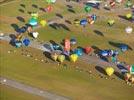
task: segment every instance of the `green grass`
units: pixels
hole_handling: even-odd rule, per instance
[[[46,100],[44,98],[34,95],[21,91],[17,89],[12,88],[4,85],[0,85],[0,100]]]
[[[96,71],[93,70],[95,70],[94,66],[88,65],[83,63],[75,64],[69,63],[67,69],[61,66],[57,66],[57,64],[55,63],[42,63],[39,61],[35,61],[34,58],[40,59],[44,57],[40,55],[43,54],[39,51],[33,50],[27,52],[30,52],[34,54],[33,58],[28,58],[21,55],[22,50],[18,49],[15,53],[7,54],[8,49],[9,50],[15,50],[11,47],[7,47],[5,43],[4,45],[3,42],[1,46],[2,53],[0,58],[2,62],[1,65],[1,73],[0,75],[28,84],[42,89],[54,92],[58,94],[64,95],[69,97],[73,99],[74,100],[86,100],[90,99],[95,100],[105,100],[123,100],[130,99],[134,98],[133,95],[130,94],[134,92],[134,91],[133,87],[126,85],[125,82],[114,76],[112,77],[115,77],[115,80],[107,79],[109,80],[99,78],[98,75],[99,73]],[[73,66],[79,66],[80,68],[84,67],[83,68],[87,67],[89,71],[89,69],[93,71],[93,75],[94,76],[90,76],[84,71],[80,72],[75,70]],[[12,58],[15,57],[14,59]]]
[[[16,49],[2,42],[1,41],[0,51],[1,71],[0,75],[23,82],[30,85],[44,89],[73,98],[75,100],[90,100],[104,100],[130,100],[134,98],[132,94],[134,91],[133,87],[130,87],[123,82],[125,81],[120,80],[118,77],[114,76],[115,80],[107,79],[109,80],[102,79],[98,77],[98,73],[95,69],[93,65],[89,65],[85,64],[80,61],[75,64],[64,62],[68,64],[69,68],[66,69],[60,66],[55,63],[43,63],[34,60],[35,58],[42,59],[46,59],[41,51],[38,51],[33,49],[27,48],[27,50],[35,56],[32,58],[28,58],[21,55],[22,52],[19,48],[16,53],[7,54],[8,50],[12,49],[16,50]],[[118,49],[108,44],[109,41],[125,43],[129,45],[134,49],[134,39],[133,34],[127,36],[124,30],[129,24],[134,28],[133,24],[128,22],[124,23],[117,20],[117,16],[111,13],[105,13],[109,17],[105,19],[98,19],[94,25],[88,25],[84,28],[81,26],[76,27],[75,25],[66,25],[70,28],[70,32],[62,28],[54,29],[48,26],[39,28],[40,29],[34,30],[39,32],[39,40],[50,41],[48,40],[53,40],[59,43],[64,38],[76,37],[78,44],[76,44],[84,47],[88,45],[93,46],[93,45],[98,47],[101,49]],[[15,20],[18,15],[24,16],[26,23],[31,16],[26,12],[31,11],[40,11],[31,6],[32,4],[36,4],[40,7],[45,7],[48,5],[44,1],[40,0],[25,0],[11,4],[8,4],[8,8],[7,6],[0,6],[1,11],[1,15],[4,16],[9,17],[10,20]],[[67,19],[73,22],[74,19],[77,18],[81,19],[86,17],[84,12],[82,8],[78,6],[73,6],[76,12],[75,14],[68,12],[66,7],[61,1],[53,5],[54,9],[51,13],[44,13],[40,12],[39,20],[44,19],[49,20],[55,18],[55,13],[61,13],[64,17],[64,19]],[[120,61],[125,61],[129,64],[133,64],[134,58],[134,51],[127,51],[127,52],[119,56]],[[13,31],[12,27],[9,25],[12,23],[4,21],[6,22],[0,22],[1,25],[0,30],[4,32]],[[95,73],[91,78],[87,73],[75,71],[74,66],[78,66],[82,69],[87,70],[91,70]],[[116,22],[112,28],[107,25],[107,19],[110,18],[115,18]],[[104,35],[104,37],[95,34],[94,30],[101,31]],[[24,26],[22,25],[26,24],[18,21],[13,22],[20,26]],[[95,12],[101,15],[105,14],[96,10],[93,10],[91,13]],[[19,4],[25,4],[27,8],[22,8]],[[18,9],[23,9],[26,11],[23,13],[19,12]],[[7,13],[10,9],[12,12]],[[65,21],[63,20],[62,24]],[[83,15],[79,15],[81,13]],[[77,14],[80,16],[76,16]]]

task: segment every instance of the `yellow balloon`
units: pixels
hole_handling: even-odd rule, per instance
[[[53,55],[52,53],[52,58],[55,62],[57,60],[58,56],[55,52]]]
[[[58,57],[58,61],[62,62],[61,63],[65,60],[65,56],[63,55],[59,55]]]
[[[111,67],[107,67],[105,70],[108,76],[110,76],[114,73],[114,69]]]
[[[70,60],[73,62],[76,62],[78,58],[78,55],[77,54],[73,54],[70,56]]]
[[[46,20],[41,20],[40,23],[43,27],[46,26],[47,22]]]

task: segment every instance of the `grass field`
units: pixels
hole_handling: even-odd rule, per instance
[[[0,100],[45,100],[45,99],[34,95],[28,94],[22,91],[12,88],[9,87],[4,85],[0,85]]]
[[[1,61],[0,65],[1,71],[0,76],[7,77],[39,88],[54,92],[58,94],[64,95],[70,97],[74,100],[99,100],[116,100],[132,100],[134,97],[133,92],[134,94],[134,87],[126,85],[124,81],[115,75],[111,78],[106,80],[105,78],[100,78],[99,75],[100,73],[96,70],[94,65],[88,65],[84,63],[79,60],[77,63],[73,64],[67,61],[65,63],[69,67],[65,68],[63,65],[59,66],[55,63],[44,56],[43,52],[30,48],[17,49],[10,46],[7,42],[0,41],[0,61]],[[60,44],[61,40],[67,37],[74,37],[78,40],[78,45],[82,46],[86,46],[88,45],[97,47],[101,49],[118,49],[116,46],[110,45],[110,42],[119,43],[124,43],[129,45],[133,49],[134,49],[134,34],[129,35],[125,33],[125,27],[130,26],[134,28],[134,25],[127,20],[123,21],[119,21],[117,15],[123,15],[131,11],[129,10],[116,12],[114,13],[103,10],[102,11],[94,9],[91,12],[91,14],[95,13],[100,16],[97,20],[94,25],[88,25],[84,28],[80,26],[76,27],[74,24],[69,24],[65,23],[65,20],[69,20],[73,23],[73,20],[77,18],[79,19],[85,17],[86,13],[84,11],[82,7],[75,3],[69,4],[73,6],[75,13],[69,12],[67,7],[63,1],[64,0],[58,0],[57,3],[52,5],[54,9],[49,13],[42,12],[39,8],[45,7],[48,5],[42,0],[21,0],[10,4],[10,2],[6,5],[0,5],[0,19],[1,17],[0,26],[0,31],[6,33],[15,32],[11,24],[15,24],[20,27],[22,26],[29,20],[30,16],[29,12],[39,12],[39,19],[44,19],[49,20],[54,19],[58,19],[57,23],[62,23],[71,30],[69,31],[64,28],[55,29],[49,26],[43,27],[36,29],[40,34],[38,40],[42,41],[46,41],[53,40]],[[124,61],[129,64],[134,64],[134,50],[126,51],[126,53],[119,55],[119,60]],[[10,95],[11,91],[18,91],[4,86],[0,86],[3,88],[3,93],[8,93],[7,98],[13,98],[16,94],[12,93]],[[114,26],[110,27],[107,25],[107,21],[109,18],[113,18],[117,21]],[[29,94],[22,93],[22,97],[16,97],[16,100],[21,100],[21,98],[24,100],[23,97]],[[20,16],[25,19],[25,22],[22,22],[17,19],[17,16]],[[28,54],[29,52],[34,57],[27,57],[21,54]],[[56,16],[56,12],[62,15],[63,19]],[[95,33],[95,29],[103,34],[103,36]],[[91,70],[93,73],[91,76],[86,72]],[[10,54],[6,52],[10,51],[8,50],[13,50]],[[33,4],[37,6],[37,9],[32,6]],[[39,61],[43,58],[44,62]],[[79,66],[79,70],[75,68]],[[32,96],[28,96],[31,100]],[[38,100],[38,98],[35,97],[35,100]],[[13,51],[17,51],[14,53]],[[39,59],[36,61],[35,59]],[[102,76],[106,77],[105,75]],[[27,33],[24,34],[27,35]]]
[[[66,65],[68,63],[68,67],[67,69],[62,66],[59,66],[55,63],[48,60],[49,62],[47,63],[43,62],[41,63],[40,59],[47,59],[42,56],[41,57],[42,52],[35,50],[30,50],[30,53],[33,53],[33,58],[28,58],[24,56],[21,55],[22,51],[19,49],[15,52],[17,53],[12,52],[9,54],[6,52],[9,50],[14,50],[14,48],[12,47],[6,47],[4,42],[0,46],[3,51],[1,56],[2,64],[1,71],[1,75],[9,78],[14,79],[39,88],[55,92],[55,93],[71,97],[75,100],[90,100],[88,99],[97,100],[106,100],[104,99],[113,100],[123,100],[130,99],[134,98],[134,96],[130,94],[134,92],[134,87],[126,85],[124,81],[115,76],[112,77],[116,79],[111,78],[107,80],[105,78],[101,78],[98,76],[99,72],[95,70],[95,67],[91,65],[87,65],[83,63],[73,64],[67,62],[66,61]],[[85,69],[80,72],[81,71],[76,71],[75,66],[79,66],[79,69]],[[90,76],[86,71],[92,70],[93,74],[93,75]],[[33,60],[36,58],[40,60],[37,61]],[[38,53],[39,54],[34,54],[34,52]],[[13,59],[14,55],[16,57]]]

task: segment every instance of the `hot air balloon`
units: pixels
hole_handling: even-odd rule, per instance
[[[80,22],[80,25],[84,26],[88,23],[86,19],[82,19]]]
[[[131,65],[128,69],[130,73],[130,74],[134,74],[134,65]]]
[[[112,0],[110,3],[110,6],[113,7],[115,6],[116,2]]]
[[[92,48],[90,47],[85,47],[84,50],[86,54],[89,54],[92,50]]]
[[[125,32],[129,34],[131,34],[133,32],[133,28],[129,26],[125,28]]]
[[[74,38],[70,39],[70,41],[71,45],[75,45],[77,42],[75,38]]]
[[[132,17],[132,15],[133,14],[130,13],[126,14],[126,18],[129,19],[133,18]]]
[[[31,17],[35,19],[37,19],[39,17],[38,13],[31,13]]]
[[[128,50],[128,46],[124,44],[121,44],[119,47],[121,50],[122,51],[124,52]]]
[[[55,53],[54,52],[51,56],[54,61],[56,61],[58,59],[58,55]]]
[[[77,48],[79,49],[74,50],[74,54],[78,54],[76,55],[81,56],[83,55],[83,50],[81,48]]]
[[[27,38],[25,38],[25,40],[24,38],[22,42],[24,46],[29,46],[30,44],[30,40]]]
[[[70,61],[75,62],[77,61],[78,57],[78,55],[76,54],[72,54],[70,57]]]
[[[75,18],[74,23],[77,27],[78,26],[80,25],[80,20],[76,19]]]
[[[122,3],[124,1],[122,0],[116,0],[117,3]]]
[[[57,59],[58,59],[58,61],[62,63],[65,59],[65,56],[63,55],[59,55]]]
[[[69,39],[65,39],[64,44],[64,50],[66,51],[70,51],[70,40]]]
[[[91,11],[92,7],[90,6],[85,6],[85,8],[84,8],[87,13]]]
[[[92,20],[96,21],[97,17],[94,13],[93,15],[91,15]]]
[[[55,3],[57,1],[55,0],[46,0],[47,3]]]
[[[39,33],[37,32],[32,32],[33,39],[34,37],[36,39],[38,37]]]
[[[125,79],[125,81],[129,81],[131,77],[131,74],[129,73],[125,73],[124,77]]]
[[[46,26],[47,23],[46,20],[41,20],[40,23],[43,27]]]
[[[131,0],[127,0],[126,5],[125,3],[126,7],[131,7],[133,5]]]
[[[50,4],[46,9],[47,12],[51,12],[52,10],[52,6]]]
[[[29,24],[32,26],[36,26],[38,23],[37,19],[33,18],[32,17],[29,21]]]
[[[111,67],[107,67],[105,70],[108,76],[110,76],[114,73],[114,69]]]
[[[109,19],[108,22],[109,26],[111,26],[116,22],[112,19]]]
[[[22,46],[22,42],[17,40],[16,39],[15,44],[16,48],[20,48]]]

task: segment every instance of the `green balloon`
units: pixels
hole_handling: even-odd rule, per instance
[[[84,8],[86,12],[90,12],[91,10],[91,6],[85,6],[85,8]]]

